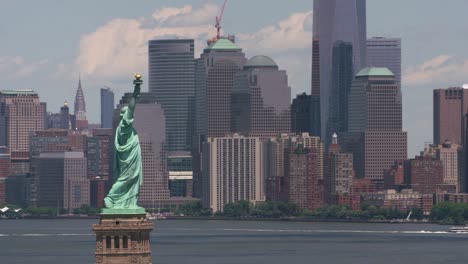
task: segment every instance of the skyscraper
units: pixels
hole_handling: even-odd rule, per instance
[[[262,157],[263,156],[262,143],[258,137],[245,137],[237,134],[220,137],[209,137],[203,146],[203,166],[205,169],[203,172],[203,192],[202,200],[205,208],[211,208],[213,212],[222,211],[225,204],[244,200],[255,203],[265,200],[265,193]]]
[[[242,69],[246,61],[245,55],[239,47],[234,43],[234,39],[224,37],[216,40],[216,42],[205,48],[199,59],[196,60],[196,126],[192,151],[194,159],[194,196],[198,197],[202,194],[201,175],[201,144],[209,137],[222,137],[231,132],[231,95],[233,88],[235,75]]]
[[[270,58],[266,56],[254,56],[244,65],[243,70],[238,72],[235,76],[231,100],[232,132],[258,137],[265,138],[276,136],[282,133],[288,133],[291,131],[290,124],[290,111],[291,89],[288,85],[288,81],[286,71],[278,69],[277,64]]]
[[[86,113],[86,107],[84,94],[81,83],[81,78],[79,78],[78,87],[76,93],[74,106],[75,124],[75,128],[79,131],[88,129],[88,123]]]
[[[114,94],[110,88],[108,87],[104,87],[106,88],[101,88],[100,92],[101,106],[101,128],[112,128],[112,122],[114,111]]]
[[[312,113],[311,109],[312,103],[311,99],[311,95],[307,95],[304,91],[304,93],[297,95],[293,101],[291,107],[291,128],[292,132],[298,134],[306,132],[310,133],[311,127],[311,123],[312,119],[311,117]]]
[[[353,68],[353,48],[350,42],[336,41],[333,47],[332,58],[332,68],[331,91],[332,96],[330,96],[329,112],[329,116],[326,129],[326,135],[332,135],[335,133],[339,134],[343,132],[347,131],[348,113],[348,102],[351,84],[354,75]],[[325,141],[327,146],[332,142]]]
[[[38,94],[31,90],[4,90],[0,92],[0,145],[8,147],[11,154],[12,160],[29,160],[29,136],[31,131],[43,130],[45,125],[45,112],[46,114],[45,104],[40,102]],[[16,161],[12,161],[12,166],[15,166]],[[29,167],[28,163],[25,167]]]
[[[395,77],[392,72],[385,68],[365,68],[358,73],[353,82],[349,98],[349,105],[348,132],[343,134],[345,141],[353,141],[349,139],[355,137],[355,144],[346,144],[342,145],[346,152],[352,152],[355,159],[354,166],[356,170],[358,177],[364,177],[373,180],[383,180],[383,172],[391,167],[396,160],[405,160],[407,156],[407,133],[402,131],[402,99],[400,87],[396,82]]]
[[[70,116],[69,109],[67,101],[65,101],[63,106],[60,109],[60,128],[63,129],[69,129],[70,127]]]
[[[462,136],[462,132],[463,118],[465,113],[468,112],[468,90],[461,87],[452,87],[445,89],[437,89],[433,90],[433,144],[438,145],[443,144],[445,140],[449,140],[452,143],[461,145],[463,141]]]
[[[394,38],[374,37],[367,40],[367,67],[384,67],[388,68],[391,72],[395,74],[395,78],[398,84],[401,85],[401,38]]]
[[[162,40],[149,40],[149,91],[156,95],[157,102],[163,107],[166,119],[166,142],[168,151],[191,151],[192,132],[194,128],[195,72],[194,43],[194,39],[164,39]]]
[[[220,38],[213,44],[205,49],[196,63],[196,123],[198,139],[203,138],[216,136],[221,137],[231,132],[231,94],[233,89],[235,76],[243,67],[246,61],[245,55],[242,51],[231,39],[225,38]]]
[[[366,0],[314,0],[314,12],[312,48],[313,57],[312,66],[312,90],[311,95],[320,95],[321,135],[327,146],[331,140],[331,134],[326,134],[330,116],[332,109],[336,108],[331,100],[335,94],[332,93],[333,53],[333,49],[337,42],[341,41],[349,43],[352,49],[352,62],[354,75],[356,73],[367,65],[366,52]]]

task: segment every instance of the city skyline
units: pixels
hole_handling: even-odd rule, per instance
[[[30,88],[38,92],[43,98],[47,98],[48,110],[58,112],[64,100],[72,103],[80,68],[82,72],[83,89],[86,96],[90,122],[97,123],[99,119],[99,90],[104,84],[115,90],[117,98],[128,88],[127,77],[137,68],[146,71],[148,63],[138,63],[146,56],[133,47],[142,44],[146,48],[147,40],[136,39],[135,43],[130,43],[123,38],[139,31],[145,37],[160,31],[169,36],[177,28],[195,38],[196,57],[205,46],[206,37],[215,35],[214,18],[221,4],[217,1],[163,1],[146,5],[134,6],[121,2],[109,7],[106,1],[92,7],[86,3],[67,5],[48,5],[44,3],[28,3],[28,9],[23,1],[2,3],[1,20],[12,20],[12,13],[18,21],[37,21],[33,23],[17,24],[13,27],[0,27],[0,34],[8,36],[0,45],[0,76],[4,89]],[[465,82],[463,76],[468,70],[465,62],[468,56],[464,56],[467,34],[463,34],[467,29],[463,27],[463,13],[468,3],[461,1],[453,1],[450,6],[434,1],[424,1],[426,16],[416,16],[421,1],[403,2],[367,1],[367,36],[397,37],[402,39],[402,77],[404,129],[409,133],[409,156],[413,156],[424,147],[424,141],[432,141],[432,107],[430,103],[433,89],[460,86]],[[269,10],[269,16],[256,16],[257,11],[264,7],[267,1],[257,1],[252,4],[242,1],[228,2],[223,23],[223,32],[238,35],[236,43],[246,52],[247,58],[261,54],[270,56],[288,72],[292,90],[291,98],[304,91],[310,92],[310,60],[300,60],[304,55],[311,59],[312,1],[289,3],[278,3]],[[95,56],[99,61],[92,74],[84,67],[77,67],[84,52],[85,44],[94,41],[103,41],[107,39],[103,34],[103,29],[113,29],[124,24],[128,26],[118,28],[125,34],[112,33],[107,40],[116,40],[130,51],[124,54],[111,45],[109,53],[117,56],[115,62],[102,56]],[[43,18],[53,12],[61,20],[60,24]],[[24,48],[29,37],[35,37],[35,49]],[[85,11],[89,14],[86,19],[70,15],[74,12],[81,13]],[[57,42],[51,36],[61,31],[61,39]],[[391,12],[399,12],[399,21],[392,19]],[[282,45],[283,38],[288,38],[289,48]],[[236,18],[241,9],[244,15],[242,20]],[[123,67],[116,62],[124,62],[130,59]],[[25,12],[12,12],[20,8]],[[428,19],[443,16],[440,20]],[[97,49],[98,55],[106,52]],[[188,28],[188,24],[193,24],[195,28]],[[435,30],[439,38],[433,38]],[[117,68],[114,75],[108,73]],[[422,108],[420,101],[427,102]],[[28,10],[41,10],[36,13]]]

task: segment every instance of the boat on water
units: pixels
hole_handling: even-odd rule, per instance
[[[451,227],[449,230],[449,232],[454,233],[468,233],[468,226],[454,226],[456,227]]]
[[[151,220],[162,220],[166,219],[166,216],[162,215],[164,214],[156,213],[158,214],[152,213],[147,213],[146,215],[146,219]]]

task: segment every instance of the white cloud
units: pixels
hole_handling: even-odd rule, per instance
[[[12,78],[16,79],[25,77],[30,75],[44,68],[48,64],[48,60],[44,59],[42,60],[29,62],[25,61],[25,59],[20,56],[0,56],[0,74],[8,78]]]
[[[291,15],[286,19],[279,22],[275,25],[265,27],[256,32],[250,33],[244,33],[238,34],[239,45],[250,53],[261,53],[266,51],[270,53],[275,53],[290,52],[299,49],[308,49],[311,47],[312,39],[311,22],[312,11],[301,13],[295,13]]]
[[[468,74],[468,60],[460,61],[454,55],[443,54],[432,58],[429,60],[424,62],[420,65],[416,66],[412,66],[407,69],[403,77],[403,81],[405,85],[413,85],[434,84],[457,85],[461,85],[464,80],[466,82]]]
[[[154,13],[151,21],[143,19],[114,19],[97,29],[95,32],[82,36],[79,47],[79,54],[76,61],[79,69],[84,75],[97,75],[104,78],[110,78],[116,76],[128,75],[133,72],[146,72],[147,68],[147,42],[152,39],[166,36],[171,37],[175,36],[179,37],[194,38],[200,43],[215,33],[214,27],[208,23],[207,18],[215,16],[216,6],[210,4],[206,4],[198,9],[194,9],[190,6],[185,6],[181,8],[164,8]],[[197,45],[199,49],[201,45]]]
[[[81,37],[78,55],[76,62],[77,66],[83,75],[91,75],[95,78],[108,80],[120,76],[126,76],[137,71],[145,73],[147,69],[147,43],[150,39],[175,36],[195,39],[196,55],[197,57],[205,46],[207,39],[215,35],[216,31],[213,25],[219,7],[212,4],[206,4],[198,8],[187,5],[179,8],[175,7],[166,7],[154,12],[151,18],[133,19],[113,19],[93,32]],[[269,55],[273,57],[281,57],[281,68],[289,70],[287,66],[294,64],[294,68],[303,71],[304,67],[308,68],[311,61],[304,56],[309,56],[312,35],[311,28],[312,21],[311,17],[312,11],[301,13],[295,13],[274,25],[267,26],[253,33],[241,33],[236,35],[238,45],[250,56],[260,54]],[[290,61],[286,53],[293,54]]]

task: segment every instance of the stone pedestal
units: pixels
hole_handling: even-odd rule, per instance
[[[93,224],[93,230],[96,235],[96,242],[95,263],[127,264],[132,263],[147,264],[151,263],[151,255],[150,257],[151,248],[149,239],[150,233],[154,227],[153,223],[147,220],[145,214],[115,214],[117,213],[107,214],[104,212],[101,216],[99,224]]]

